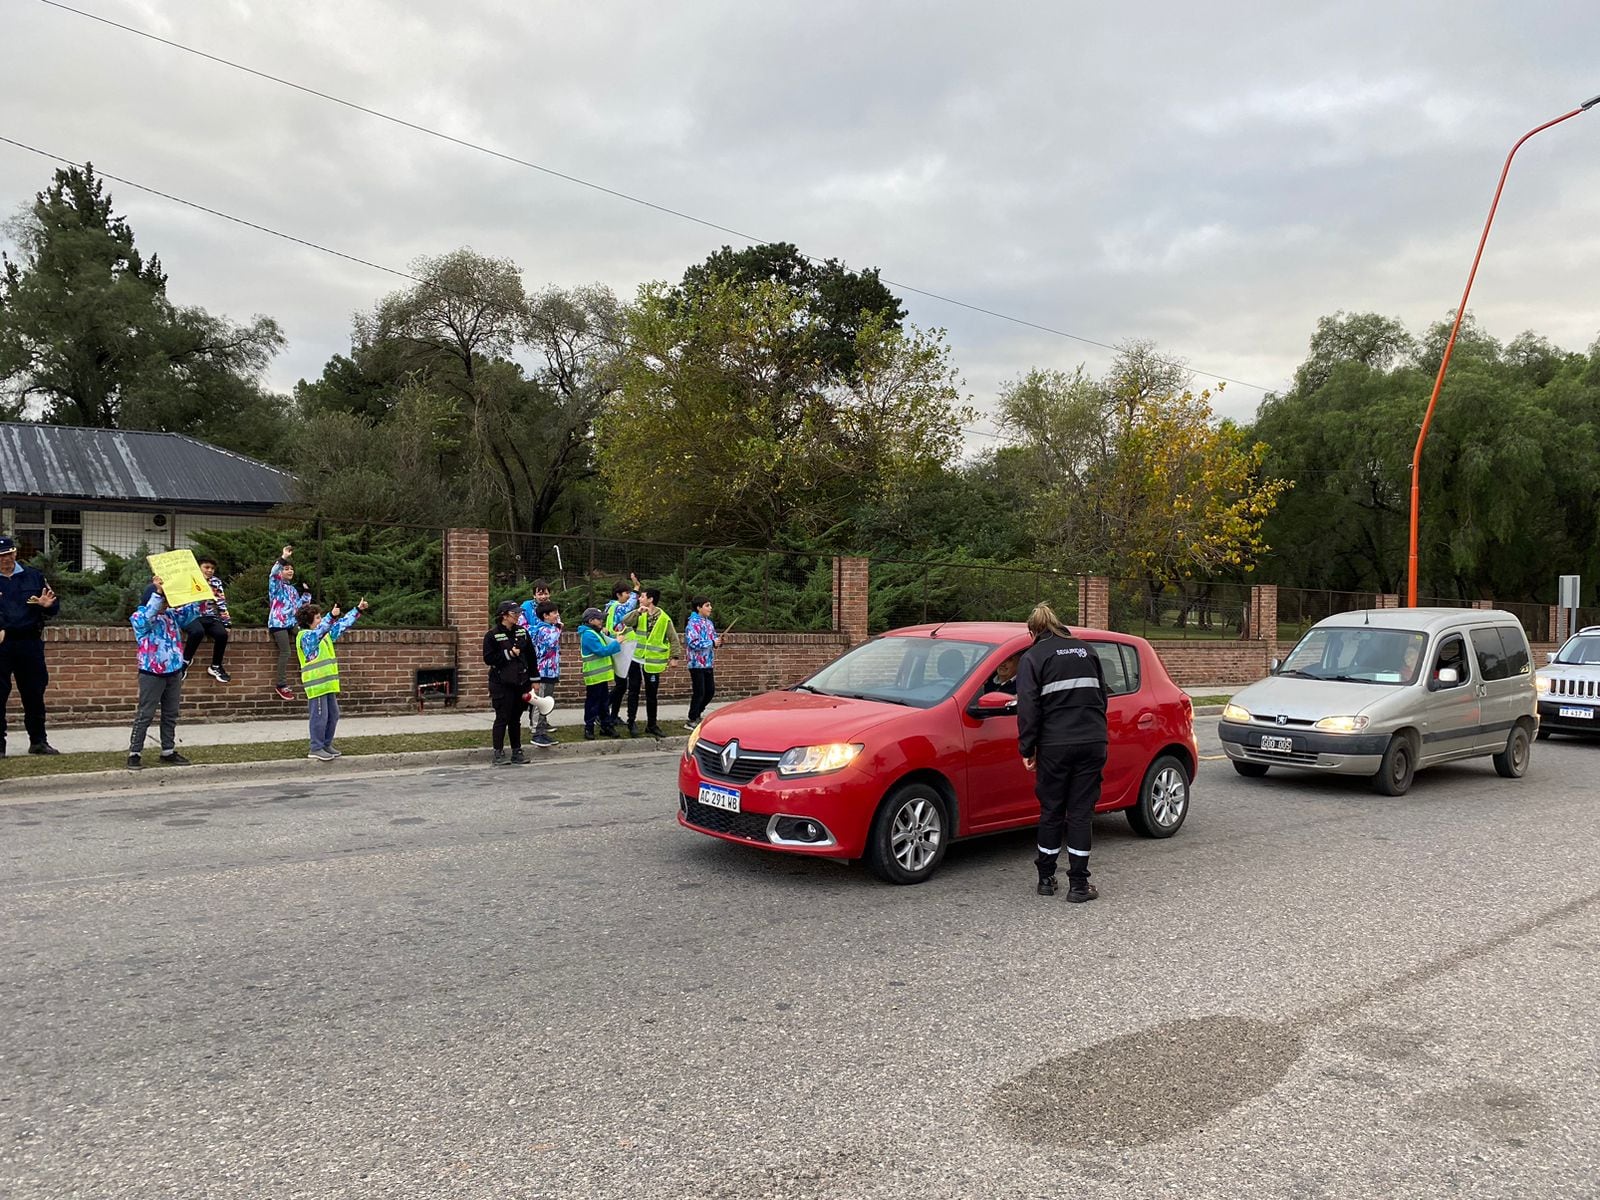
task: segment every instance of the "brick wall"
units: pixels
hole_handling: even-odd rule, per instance
[[[1081,627],[1104,629],[1110,626],[1110,583],[1107,578],[1080,576],[1078,580],[1079,609],[1077,622]]]
[[[1238,685],[1259,680],[1267,674],[1271,655],[1262,641],[1156,641],[1152,644],[1168,673],[1178,686],[1188,688],[1215,685]]]

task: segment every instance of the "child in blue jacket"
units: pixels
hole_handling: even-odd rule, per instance
[[[585,693],[584,736],[587,741],[596,739],[595,726],[598,721],[602,736],[617,737],[615,719],[610,710],[610,689],[615,675],[613,658],[621,649],[620,642],[601,633],[605,615],[600,609],[592,607],[584,611],[580,636],[580,646]]]
[[[159,764],[169,766],[188,766],[191,762],[176,750],[175,734],[185,670],[184,633],[200,621],[200,604],[194,603],[168,610],[160,577],[153,577],[151,591],[130,619],[137,638],[139,699],[132,731],[127,766],[130,770],[142,769],[142,750],[148,728],[159,707],[161,748]]]

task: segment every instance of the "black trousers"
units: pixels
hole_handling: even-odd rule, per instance
[[[1055,874],[1056,861],[1063,848],[1063,831],[1069,859],[1069,876],[1088,877],[1088,855],[1092,845],[1092,818],[1101,793],[1102,777],[1107,755],[1107,743],[1042,745],[1037,748],[1036,790],[1041,812],[1037,841],[1039,857],[1036,861],[1042,879]]]
[[[214,641],[211,666],[221,668],[229,637],[228,627],[217,617],[203,617],[189,628],[186,638],[184,656],[187,663],[192,661],[203,639],[208,636]]]
[[[647,728],[653,728],[657,726],[658,702],[658,693],[661,677],[660,673],[642,672],[636,665],[630,673],[628,695],[628,722],[633,725],[637,717],[641,678],[643,689],[647,718]]]
[[[24,724],[32,746],[46,742],[46,710],[44,698],[49,678],[42,639],[8,634],[4,642],[0,642],[0,749],[6,745],[6,709],[10,698],[14,678],[21,702]]]
[[[520,692],[491,689],[491,696],[495,717],[492,729],[493,748],[496,753],[502,752],[508,735],[513,754],[521,751],[521,721],[525,706]]]
[[[691,684],[691,701],[687,718],[691,723],[699,719],[711,702],[715,694],[714,670],[710,668],[689,668]]]
[[[610,698],[609,714],[613,723],[618,719],[624,695],[628,698],[629,722],[633,721],[636,717],[643,673],[641,665],[635,661],[630,666],[626,677],[619,677],[615,680]]]

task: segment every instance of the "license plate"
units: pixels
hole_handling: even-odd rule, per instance
[[[700,784],[698,799],[701,804],[734,813],[740,812],[740,791],[709,784]]]
[[[1563,706],[1558,708],[1558,715],[1563,718],[1593,719],[1594,715],[1594,709],[1587,707],[1573,707]]]
[[[1263,750],[1281,752],[1291,752],[1293,748],[1293,739],[1289,737],[1270,736],[1264,735],[1260,737],[1259,747]]]

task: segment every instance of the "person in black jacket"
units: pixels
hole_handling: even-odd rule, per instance
[[[488,686],[495,714],[493,728],[494,766],[521,765],[527,762],[521,747],[521,720],[525,707],[525,697],[531,689],[534,651],[528,632],[519,625],[519,606],[513,601],[503,601],[498,605],[496,624],[485,634],[482,657],[489,670]],[[503,751],[507,734],[510,740],[511,752],[509,759]]]
[[[14,680],[20,696],[30,755],[55,755],[60,753],[47,742],[45,694],[49,679],[42,638],[45,620],[59,613],[59,601],[39,570],[17,563],[17,545],[11,537],[0,537],[0,758],[6,750],[6,711]]]
[[[1068,859],[1068,901],[1079,903],[1097,899],[1097,889],[1088,882],[1092,818],[1100,793],[1108,745],[1105,683],[1100,659],[1086,643],[1073,637],[1048,604],[1040,603],[1029,616],[1028,628],[1036,641],[1021,657],[1017,680],[1019,747],[1029,771],[1036,771],[1036,789],[1041,811],[1037,842],[1038,894],[1051,896],[1057,892],[1056,871],[1064,827]]]

